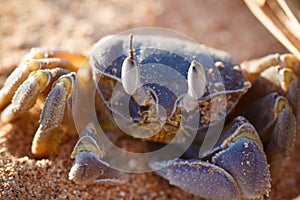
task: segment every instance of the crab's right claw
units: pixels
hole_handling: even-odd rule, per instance
[[[167,165],[167,167],[165,167],[160,170],[156,171],[159,175],[168,180],[170,184],[175,185],[180,188],[192,194],[209,199],[236,199],[240,196],[240,192],[236,182],[232,176],[227,172],[223,169],[213,164],[212,164],[198,160],[186,160],[179,159],[172,161],[166,161],[153,163],[152,166],[154,168]]]
[[[104,156],[104,152],[99,146],[95,138],[96,131],[92,124],[88,124],[86,128],[82,132],[78,141],[73,150],[71,157],[75,159],[72,167],[69,173],[69,179],[73,181],[78,184],[108,183],[122,183],[126,181],[126,175],[121,173],[117,170],[110,167],[108,163],[104,162],[102,159]]]
[[[251,199],[261,198],[265,195],[268,195],[271,186],[270,181],[270,175],[269,168],[265,154],[264,154],[261,142],[253,126],[248,123],[238,124],[242,121],[238,119],[234,125],[232,126],[237,128],[229,130],[234,132],[222,142],[223,143],[212,151],[213,152],[212,159],[208,161],[194,160],[185,160],[179,159],[172,161],[155,162],[150,164],[153,169],[158,169],[164,166],[167,166],[157,171],[158,174],[169,180],[171,184],[175,185],[188,192],[207,199],[242,199],[240,198]]]

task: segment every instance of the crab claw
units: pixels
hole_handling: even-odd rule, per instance
[[[188,192],[207,199],[242,199],[240,198],[250,199],[261,198],[269,193],[271,187],[270,180],[270,172],[266,157],[263,151],[262,144],[253,126],[247,122],[244,118],[240,117],[233,121],[229,128],[225,128],[220,139],[223,141],[217,143],[218,145],[211,151],[210,160],[205,161],[199,160],[186,160],[178,159],[171,161],[166,161],[151,163],[151,168],[156,169],[167,166],[155,172],[168,180],[172,184]]]
[[[122,183],[125,181],[121,179],[120,178],[120,173],[116,170],[110,168],[108,164],[100,160],[97,155],[93,154],[89,152],[80,152],[75,156],[75,160],[71,169],[69,173],[69,179],[73,181],[78,184],[84,184],[103,183],[107,182],[108,183]]]
[[[236,199],[240,196],[240,192],[236,182],[232,176],[227,172],[223,169],[213,164],[199,160],[186,160],[179,159],[172,161],[166,161],[153,163],[151,167],[155,168],[166,165],[168,166],[156,172],[159,174],[159,175],[168,180],[169,180],[170,184],[175,185],[188,192],[192,194],[210,199]]]
[[[96,131],[92,124],[88,124],[84,130],[83,130],[79,139],[73,150],[71,157],[75,159],[72,167],[69,173],[69,179],[79,184],[107,183],[122,183],[126,181],[125,174],[122,174],[117,170],[110,167],[109,164],[100,159],[104,158],[104,153],[97,143],[93,135],[96,134]]]

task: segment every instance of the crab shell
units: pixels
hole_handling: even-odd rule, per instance
[[[148,134],[150,130],[158,134],[153,135],[150,140],[161,142],[169,142],[176,134],[180,125],[181,118],[185,117],[188,122],[185,126],[191,126],[189,128],[197,132],[206,128],[210,125],[216,123],[225,117],[233,108],[237,103],[242,95],[248,90],[250,84],[244,76],[242,71],[225,52],[209,48],[190,41],[177,38],[154,35],[134,35],[132,44],[135,58],[140,68],[140,74],[142,86],[146,91],[150,91],[159,107],[164,109],[164,117],[161,116],[161,112],[156,106],[154,111],[147,107],[138,105],[132,98],[128,97],[123,89],[121,80],[122,64],[125,58],[129,56],[130,45],[130,38],[126,35],[118,35],[114,36],[108,36],[100,40],[96,45],[89,58],[97,88],[99,93],[106,105],[113,115],[119,117],[124,121],[124,127],[134,127],[138,126],[143,128],[139,130],[139,134]],[[198,99],[198,105],[194,111],[199,115],[197,119],[197,126],[193,125],[195,119],[191,120],[191,112],[187,112],[181,104],[183,96],[188,92],[188,72],[192,59],[203,65],[206,78],[206,89],[204,95]],[[142,122],[134,122],[134,119],[145,110],[150,110],[150,121],[159,126],[146,125]],[[123,104],[119,102],[126,102],[126,98],[129,105],[129,113],[126,114],[115,105]],[[105,123],[114,123],[113,120],[106,120]],[[160,122],[165,120],[165,124]]]

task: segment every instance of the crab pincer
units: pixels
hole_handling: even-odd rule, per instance
[[[239,117],[231,122],[224,130],[218,144],[207,155],[207,160],[193,158],[188,160],[178,159],[170,161],[155,162],[151,164],[154,169],[167,166],[157,171],[157,173],[168,180],[171,184],[181,188],[184,190],[201,197],[208,199],[239,199],[244,198],[249,199],[260,198],[269,193],[271,187],[270,182],[271,178],[266,156],[264,153],[262,144],[256,131],[252,125],[248,123],[246,119]]]

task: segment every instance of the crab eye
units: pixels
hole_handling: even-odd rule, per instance
[[[188,78],[187,76],[188,82],[188,90],[187,94],[183,97],[183,105],[186,110],[189,111],[193,110],[198,104],[198,99],[199,99],[204,95],[206,88],[206,78],[204,69],[203,65],[193,60],[189,68],[188,73]]]
[[[193,60],[191,63],[191,64],[188,71],[188,94],[193,100],[197,100],[202,97],[205,91],[206,85],[206,78],[204,69],[203,65]]]
[[[135,58],[127,57],[123,62],[121,75],[121,79],[123,87],[126,93],[130,95],[134,94],[134,93],[141,84],[140,83],[140,73],[139,66],[135,60],[133,59]]]
[[[129,56],[123,61],[121,73],[121,81],[124,89],[126,93],[132,96],[132,97],[139,106],[147,106],[148,103],[149,105],[149,101],[151,98],[149,92],[147,92],[145,88],[142,87],[142,85],[140,75],[140,67],[135,58],[134,53],[132,42],[133,40],[133,35],[130,35],[130,45]]]
[[[127,94],[132,95],[141,84],[140,83],[140,69],[138,64],[135,59],[134,52],[132,44],[133,39],[133,35],[131,33],[130,38],[130,43],[129,56],[123,61],[121,75],[121,81],[124,89]]]

